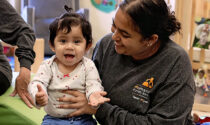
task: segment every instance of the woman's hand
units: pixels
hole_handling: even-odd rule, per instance
[[[19,75],[16,79],[15,89],[12,93],[11,96],[15,96],[17,93],[29,108],[32,108],[34,104],[33,103],[32,99],[29,94],[28,91],[28,85],[30,81],[30,70],[24,67],[22,67],[21,66]]]
[[[59,106],[59,108],[70,109],[77,109],[76,111],[68,115],[67,117],[80,116],[78,115],[89,114],[95,114],[97,110],[97,109],[92,108],[89,104],[88,106],[88,102],[86,98],[85,94],[75,90],[66,90],[61,92],[74,96],[72,97],[60,97],[58,100],[58,101],[63,102],[71,102],[68,104],[63,104]]]

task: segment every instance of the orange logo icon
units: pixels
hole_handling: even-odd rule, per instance
[[[147,79],[144,83],[143,81],[142,85],[149,88],[153,88],[153,84],[154,78],[153,77],[149,79]]]

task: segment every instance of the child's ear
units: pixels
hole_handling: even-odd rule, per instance
[[[54,52],[55,52],[55,48],[54,47],[51,43],[49,39],[48,44],[50,45],[50,49]]]
[[[89,43],[86,47],[86,52],[91,48],[92,44],[93,43]]]

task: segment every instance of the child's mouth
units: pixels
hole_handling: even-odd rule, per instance
[[[64,55],[66,59],[73,59],[75,56],[71,54],[66,54]]]

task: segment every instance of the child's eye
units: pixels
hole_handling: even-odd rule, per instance
[[[59,40],[61,43],[65,43],[67,41],[65,39],[61,39]]]
[[[74,43],[80,43],[80,40],[75,40]]]
[[[65,40],[61,40],[61,42],[65,43],[67,41]]]
[[[65,43],[67,41],[65,39],[61,39],[60,42]]]

